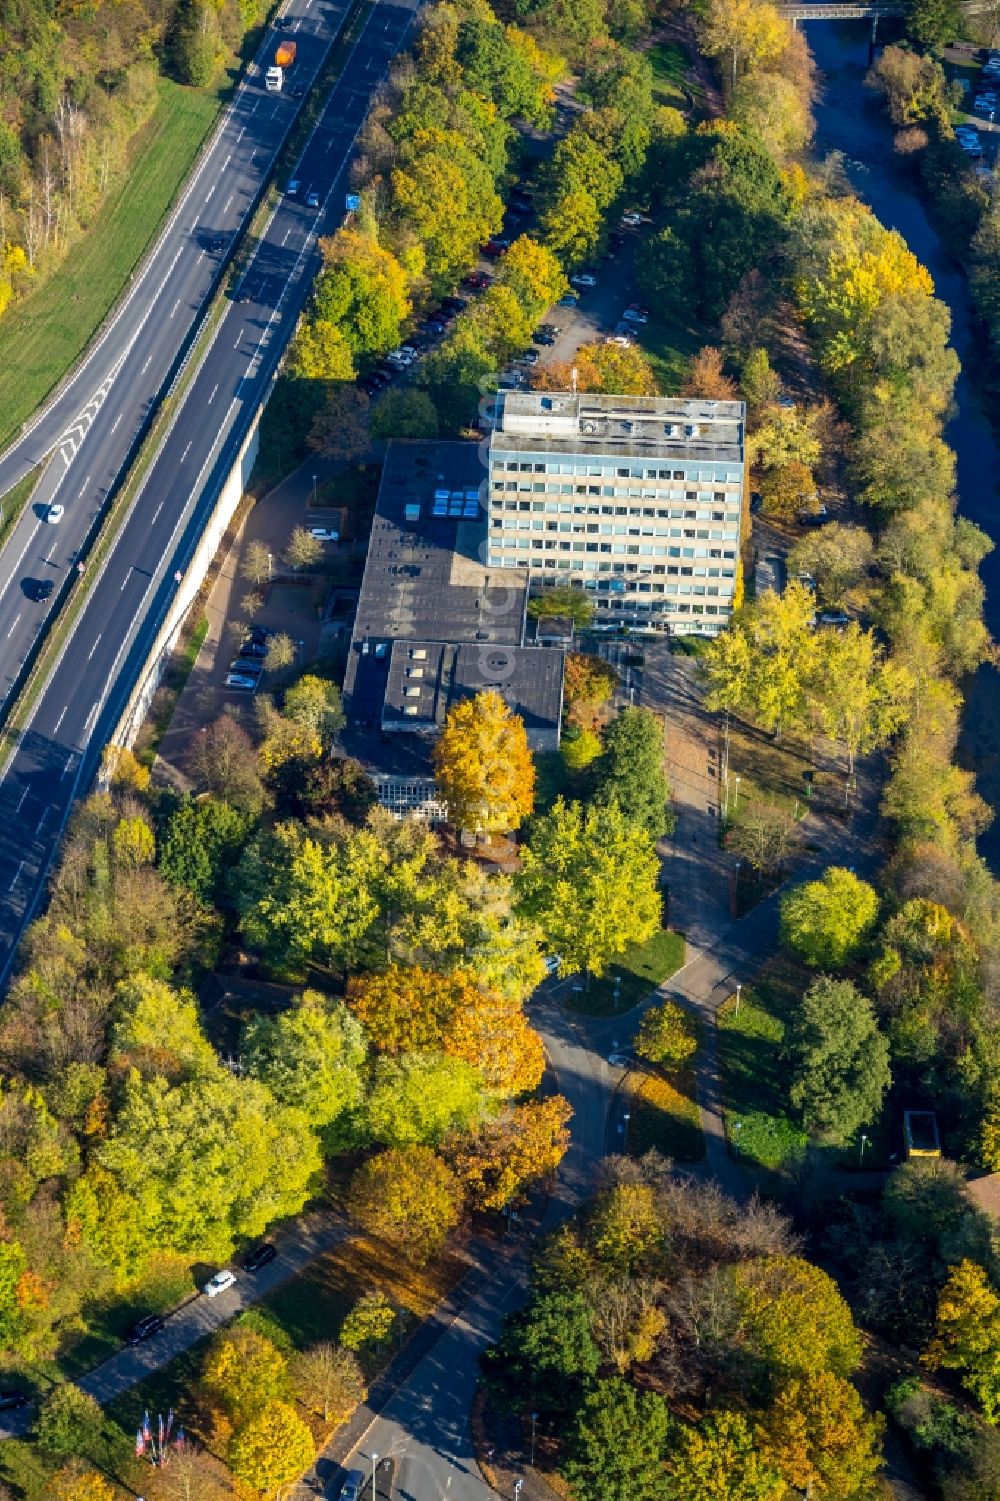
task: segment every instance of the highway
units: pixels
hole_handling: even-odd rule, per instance
[[[377,0],[368,13],[294,172],[303,184],[300,196],[282,198],[243,277],[239,300],[231,301],[107,558],[0,783],[0,985],[8,978],[18,939],[37,907],[74,799],[94,774],[101,750],[122,711],[176,586],[175,578],[193,554],[206,517],[281,357],[318,265],[317,236],[333,227],[342,215],[352,149],[376,88],[405,40],[415,11],[410,4]],[[311,186],[321,195],[320,210],[309,210],[304,199]],[[160,305],[169,320],[167,298]]]
[[[282,29],[270,30],[173,208],[150,256],[67,382],[0,458],[0,497],[51,454],[40,485],[4,547],[0,572],[0,711],[5,705],[35,639],[59,604],[60,590],[109,492],[128,461],[195,328],[302,104],[291,95],[309,89],[343,25],[351,0],[289,0]],[[281,93],[266,92],[263,74],[280,39],[296,40],[296,68]],[[50,502],[64,505],[65,515],[57,526],[43,519]],[[38,598],[41,583],[53,584],[48,601]]]

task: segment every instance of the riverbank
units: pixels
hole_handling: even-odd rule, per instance
[[[975,379],[977,360],[974,313],[966,278],[945,248],[893,147],[893,130],[878,95],[864,84],[868,63],[868,28],[865,22],[810,23],[807,39],[822,75],[820,96],[814,106],[817,151],[842,153],[852,188],[887,227],[897,230],[934,278],[936,294],[952,312],[952,342],[963,366],[955,390],[955,411],[943,435],[956,454],[960,513],[976,523],[995,543],[1000,542],[997,478],[1000,473],[1000,448]],[[984,666],[965,684],[966,706],[963,719],[962,758],[975,773],[980,793],[994,809],[1000,809],[1000,677],[993,666]],[[981,573],[986,589],[985,620],[993,638],[1000,637],[1000,551],[995,551],[982,564]],[[1000,871],[1000,818],[979,840],[980,851],[995,872]]]

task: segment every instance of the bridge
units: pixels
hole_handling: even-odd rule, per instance
[[[778,4],[777,10],[795,26],[799,21],[816,20],[843,20],[872,19],[876,24],[879,18],[904,15],[910,6],[903,0],[874,0],[870,3],[856,3],[852,0],[831,0],[831,3]]]

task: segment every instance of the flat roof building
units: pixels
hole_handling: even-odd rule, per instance
[[[345,749],[382,774],[375,778],[384,802],[398,810],[443,817],[442,810],[427,812],[433,787],[429,777],[429,747],[454,703],[490,688],[497,690],[524,721],[529,743],[536,752],[558,749],[562,705],[563,651],[525,644],[528,580],[523,572],[488,561],[487,518],[481,497],[486,475],[478,443],[391,443],[387,450],[344,681]]]
[[[732,611],[738,568],[744,485],[745,406],[742,402],[598,395],[572,392],[498,392],[495,423],[489,442],[489,566],[526,574],[532,590],[571,584],[587,590],[595,603],[595,624],[713,634],[724,628]]]

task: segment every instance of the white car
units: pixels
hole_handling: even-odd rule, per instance
[[[203,1292],[206,1297],[213,1298],[236,1285],[236,1275],[229,1269],[225,1269],[218,1272],[204,1285]]]
[[[339,533],[336,529],[320,526],[313,526],[309,530],[311,536],[323,542],[339,542]]]
[[[257,688],[259,679],[240,672],[230,672],[225,679],[225,687],[235,691],[252,692]]]
[[[46,522],[53,524],[58,524],[63,518],[65,512],[63,504],[53,503],[48,506],[46,513]]]
[[[616,333],[605,340],[606,343],[613,344],[624,348],[628,348],[634,346],[634,341],[628,334],[622,333]]]
[[[415,354],[413,351],[408,352],[403,346],[387,354],[386,358],[388,362],[401,368],[407,368],[414,362]]]
[[[629,210],[622,215],[621,222],[624,225],[630,227],[639,227],[643,222],[643,215],[639,212],[635,210]]]
[[[594,273],[588,272],[581,272],[573,275],[570,278],[571,285],[587,289],[591,289],[597,286],[597,277]]]

